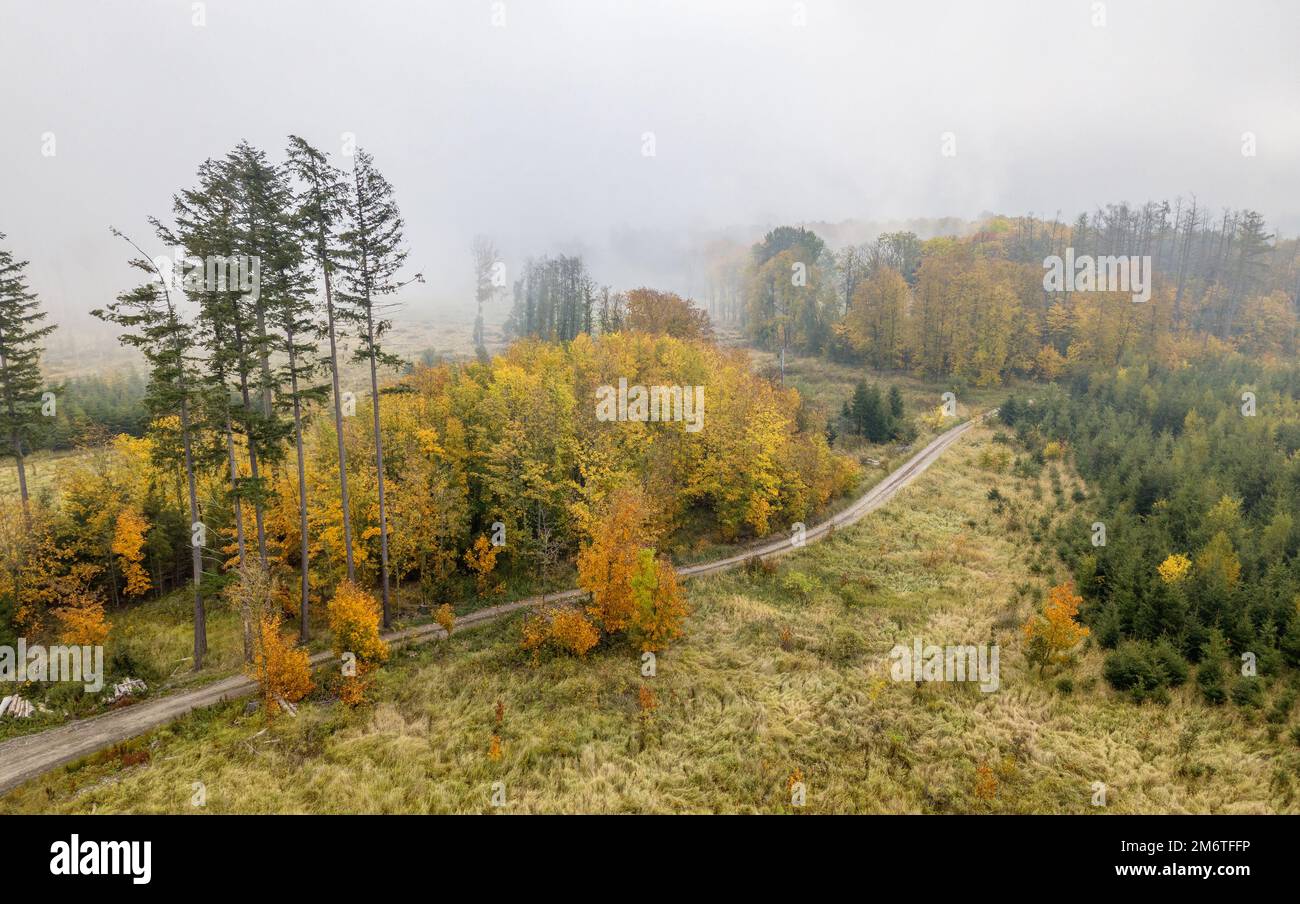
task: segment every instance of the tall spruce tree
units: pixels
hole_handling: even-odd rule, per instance
[[[372,157],[359,147],[354,160],[352,191],[348,200],[349,227],[342,237],[348,256],[343,296],[348,308],[348,317],[356,325],[359,344],[353,359],[368,363],[370,374],[380,532],[383,625],[389,627],[391,619],[388,549],[388,531],[378,375],[378,366],[399,367],[404,363],[401,358],[384,350],[380,342],[391,325],[382,315],[384,299],[409,282],[423,280],[419,273],[404,283],[397,277],[409,253],[403,246],[404,222],[395,201],[392,187],[374,166]]]
[[[309,403],[324,401],[326,387],[313,385],[314,376],[320,369],[314,337],[316,328],[308,254],[301,239],[302,208],[291,187],[289,168],[285,166],[276,169],[264,195],[266,217],[261,237],[262,286],[271,325],[280,332],[278,347],[284,360],[275,376],[275,384],[288,386],[287,396],[282,394],[279,402],[291,415],[298,492],[300,597],[300,638],[305,644],[310,638],[309,595],[310,552],[306,464],[303,434]]]
[[[149,366],[149,380],[146,403],[153,418],[176,417],[179,423],[191,529],[191,558],[194,594],[194,671],[200,670],[207,650],[206,625],[202,585],[203,570],[201,541],[205,532],[198,504],[192,410],[202,399],[191,376],[194,345],[191,325],[184,320],[171,293],[167,278],[135,242],[115,228],[113,234],[126,240],[140,256],[130,260],[130,265],[150,276],[144,284],[120,295],[103,309],[92,310],[93,315],[124,328],[119,340],[122,344],[139,349]]]
[[[237,387],[238,375],[251,368],[248,346],[244,339],[251,327],[239,319],[245,315],[238,286],[225,279],[209,281],[206,266],[184,284],[185,293],[199,305],[196,341],[206,348],[206,373],[213,390],[214,430],[223,438],[230,485],[229,496],[234,516],[239,565],[245,565],[247,549],[243,511],[243,481],[239,469],[235,438],[237,421],[247,433],[246,417],[232,406],[232,393]],[[236,243],[232,191],[221,163],[209,160],[199,167],[197,188],[184,190],[173,198],[174,229],[158,228],[165,240],[200,262],[226,260]],[[245,658],[252,656],[251,625],[245,625]]]
[[[26,479],[24,444],[29,444],[39,424],[42,380],[39,361],[42,350],[41,341],[55,329],[54,325],[42,324],[47,314],[40,309],[37,296],[28,289],[24,273],[28,262],[15,259],[10,251],[0,248],[0,389],[3,395],[3,408],[0,412],[0,429],[10,445],[16,461],[19,488],[25,523],[31,525],[29,494]],[[0,233],[0,242],[6,238]]]
[[[276,402],[283,385],[272,365],[272,356],[282,351],[282,339],[273,321],[275,307],[283,302],[270,283],[263,285],[262,268],[273,259],[285,262],[285,231],[293,196],[283,170],[273,165],[264,152],[242,141],[224,160],[224,169],[235,199],[238,230],[232,254],[253,262],[258,276],[251,290],[240,295],[250,329],[247,338],[255,365],[255,372],[244,371],[240,377],[248,428],[250,471],[258,534],[259,551],[264,565],[267,560],[264,509],[271,493],[267,475],[258,471],[272,467],[282,460],[286,442],[292,434],[295,424],[282,416],[284,405],[278,411]],[[278,282],[281,292],[295,281],[282,275]],[[251,384],[256,382],[257,402],[251,401]]]
[[[339,234],[346,217],[348,187],[340,170],[333,166],[325,155],[298,136],[289,136],[288,168],[300,183],[298,222],[312,268],[320,274],[324,287],[326,320],[325,327],[329,351],[328,366],[331,372],[341,500],[341,513],[348,581],[355,581],[355,568],[350,518],[351,514],[347,478],[347,461],[343,430],[342,398],[340,390],[337,337],[340,313],[334,295],[334,287],[344,262],[344,251],[340,245]]]

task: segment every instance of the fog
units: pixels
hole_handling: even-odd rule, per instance
[[[1300,226],[1300,79],[1294,53],[1300,33],[1300,6],[1282,2],[1106,2],[1100,27],[1097,2],[1063,2],[592,2],[536,0],[413,2],[207,0],[202,27],[190,0],[0,0],[0,228],[55,317],[88,338],[110,332],[84,316],[133,280],[110,223],[152,243],[145,217],[169,215],[171,194],[193,183],[196,166],[245,139],[279,157],[291,132],[340,157],[344,133],[353,133],[395,186],[408,226],[411,261],[428,279],[403,295],[407,311],[422,317],[464,308],[471,292],[473,235],[490,235],[512,267],[529,255],[579,251],[597,280],[621,288],[647,283],[688,292],[698,290],[688,258],[711,235],[748,240],[775,224],[862,221],[860,232],[917,218],[974,218],[987,211],[1067,217],[1112,202],[1196,196],[1207,205],[1257,208],[1275,230],[1292,236]],[[1242,155],[1244,132],[1255,134],[1257,155]],[[941,154],[942,134],[952,132],[956,156]]]

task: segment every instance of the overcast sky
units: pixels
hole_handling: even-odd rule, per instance
[[[0,229],[14,253],[31,260],[30,280],[60,319],[102,304],[132,281],[110,223],[149,240],[145,217],[169,214],[171,194],[192,183],[197,164],[246,139],[279,157],[287,134],[298,133],[338,156],[343,132],[354,133],[397,189],[415,264],[429,279],[406,302],[423,315],[469,295],[473,234],[490,234],[511,260],[533,253],[588,248],[597,280],[637,285],[661,272],[665,238],[738,225],[976,215],[984,211],[1071,215],[1106,202],[1195,195],[1212,206],[1253,207],[1288,236],[1300,231],[1300,4],[1290,1],[1045,0],[969,2],[782,0],[599,2],[528,0],[207,0],[205,27],[195,27],[192,0],[0,0]],[[615,274],[594,264],[611,244],[623,248]],[[1257,156],[1242,155],[1242,133],[1256,135]],[[956,157],[940,154],[944,132],[955,134]],[[54,134],[55,156],[42,155],[44,133]],[[654,156],[644,155],[646,132],[654,134]]]

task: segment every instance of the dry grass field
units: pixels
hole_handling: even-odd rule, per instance
[[[858,525],[785,558],[777,568],[732,573],[691,583],[689,636],[658,659],[656,677],[642,678],[639,654],[627,645],[605,643],[582,660],[560,656],[533,661],[518,649],[518,617],[395,654],[370,691],[371,703],[347,710],[324,689],[305,702],[296,718],[281,717],[268,727],[260,713],[245,715],[242,702],[197,713],[128,745],[67,767],[0,798],[0,813],[55,812],[794,812],[788,785],[801,777],[807,789],[803,811],[824,813],[1113,812],[1296,812],[1293,781],[1300,755],[1289,727],[1232,706],[1209,709],[1185,686],[1167,704],[1135,705],[1109,690],[1099,677],[1102,653],[1089,644],[1074,667],[1044,677],[1024,667],[1020,626],[1059,576],[1038,537],[1069,510],[1077,482],[1068,473],[1025,480],[983,468],[995,429],[980,426],[889,505]],[[972,684],[894,682],[887,650],[916,636],[936,644],[996,642],[1000,648],[1000,690],[986,694]],[[1095,781],[1106,784],[1106,807],[1093,806]],[[205,807],[192,806],[195,781],[206,788]],[[999,512],[987,493],[995,485],[1008,500]]]

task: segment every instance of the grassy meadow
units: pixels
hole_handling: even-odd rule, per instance
[[[1293,775],[1300,755],[1288,727],[1231,706],[1214,709],[1196,701],[1193,687],[1176,688],[1169,703],[1136,705],[1109,690],[1100,678],[1101,652],[1088,643],[1075,666],[1044,676],[1024,668],[1020,626],[1058,576],[1041,539],[1068,510],[1078,481],[1049,467],[1035,480],[984,468],[996,429],[978,426],[890,504],[854,527],[765,566],[688,583],[693,608],[686,638],[658,658],[656,677],[642,678],[640,656],[629,645],[607,641],[583,659],[545,655],[535,663],[519,649],[519,616],[394,654],[361,707],[349,710],[319,688],[294,718],[280,716],[270,725],[238,703],[198,712],[138,740],[60,769],[0,798],[0,813],[81,812],[544,812],[969,813],[992,812],[1296,812]],[[893,682],[887,650],[914,637],[936,644],[997,642],[1001,650],[1001,688],[987,695],[971,684]],[[791,805],[791,779],[807,786],[803,808]],[[1094,781],[1106,783],[1106,807],[1093,806]],[[205,807],[192,806],[195,781],[206,788]],[[1006,502],[989,499],[995,485]]]

